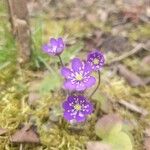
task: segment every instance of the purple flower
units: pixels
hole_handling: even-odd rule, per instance
[[[75,57],[72,61],[72,67],[73,68],[69,69],[65,67],[64,66],[61,70],[61,74],[66,78],[64,85],[64,88],[69,90],[72,91],[84,91],[85,89],[90,87],[94,85],[96,81],[96,79],[92,76],[90,75],[92,71],[92,69],[90,65],[86,62],[86,63],[81,61],[80,59],[76,58]]]
[[[62,39],[63,38],[59,38],[57,39],[51,38],[49,42],[47,44],[43,45],[42,49],[43,49],[44,52],[49,54],[50,55],[54,55],[52,56],[59,55],[63,52],[63,51],[65,47],[64,43]]]
[[[97,50],[95,50],[90,53],[89,54],[87,58],[87,61],[91,66],[94,71],[102,70],[101,69],[103,66],[105,61],[103,53]]]
[[[78,122],[82,122],[86,120],[86,116],[91,114],[93,111],[93,105],[83,96],[80,95],[76,96],[69,96],[65,102],[63,104],[64,113],[64,117],[66,120],[70,122],[70,121],[75,120]]]

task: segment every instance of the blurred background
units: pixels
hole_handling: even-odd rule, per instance
[[[95,141],[103,141],[104,139],[95,132],[95,123],[105,115],[114,114],[119,115],[122,119],[123,130],[127,131],[131,141],[134,150],[150,150],[150,102],[150,88],[149,86],[150,80],[150,1],[148,0],[66,0],[8,0],[1,0],[0,5],[0,99],[0,150],[62,150],[104,150],[104,145],[98,144],[98,149]],[[51,37],[56,38],[60,36],[63,38],[66,44],[66,49],[62,55],[63,62],[67,65],[70,60],[75,57],[79,57],[83,59],[87,58],[87,53],[93,49],[97,49],[102,50],[106,58],[106,64],[102,72],[101,85],[99,91],[92,97],[95,107],[95,111],[87,122],[83,124],[75,126],[66,123],[62,118],[62,111],[60,106],[65,97],[64,93],[60,88],[62,85],[62,79],[58,71],[59,65],[59,60],[43,53],[41,48],[44,43],[48,42]],[[119,141],[112,149],[108,148],[105,150],[130,150],[131,148],[126,148],[122,145],[130,145],[124,142],[119,148]],[[24,127],[31,132],[24,134]],[[107,143],[117,143],[111,140]],[[110,115],[108,120],[113,120]],[[30,134],[31,139],[27,138]]]

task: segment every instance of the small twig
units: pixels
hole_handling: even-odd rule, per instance
[[[135,112],[142,115],[143,116],[145,116],[149,113],[147,111],[142,108],[139,107],[134,104],[132,104],[124,100],[120,100],[122,101],[118,101],[119,104],[125,107],[131,111]]]
[[[120,56],[116,58],[115,58],[109,62],[108,61],[108,65],[113,63],[121,61],[126,58],[140,51],[140,49],[141,51],[143,47],[144,47],[142,43],[138,44],[135,48],[128,52],[123,54]]]

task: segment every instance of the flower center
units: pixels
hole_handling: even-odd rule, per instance
[[[81,105],[80,104],[76,104],[74,107],[75,110],[80,111],[81,109]]]
[[[76,80],[80,81],[84,78],[83,77],[81,74],[77,74],[75,78],[76,78]]]
[[[93,61],[94,64],[97,65],[99,64],[99,59],[95,58]]]

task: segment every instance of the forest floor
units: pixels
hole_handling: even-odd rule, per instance
[[[92,141],[100,141],[95,131],[95,123],[105,114],[117,114],[123,119],[124,126],[128,126],[128,131],[131,137],[134,150],[150,150],[150,89],[149,85],[150,81],[150,27],[149,21],[150,17],[150,8],[147,1],[141,1],[119,0],[113,1],[109,0],[105,1],[101,0],[85,0],[81,1],[75,0],[71,1],[67,0],[60,1],[54,0],[44,2],[40,1],[29,0],[28,5],[29,11],[33,45],[32,60],[23,68],[18,65],[17,56],[18,50],[10,29],[10,24],[8,20],[8,13],[4,1],[0,2],[0,95],[0,150],[18,150],[22,145],[17,138],[15,144],[10,140],[13,134],[17,132],[21,132],[22,127],[27,124],[33,128],[28,127],[33,133],[37,132],[37,138],[38,144],[23,144],[24,150],[82,150],[86,149],[87,142]],[[88,121],[75,127],[66,122],[62,117],[62,113],[60,107],[61,103],[65,100],[65,96],[60,88],[62,83],[62,79],[57,70],[57,65],[59,60],[50,57],[43,53],[41,49],[42,45],[51,37],[57,37],[60,36],[64,37],[66,44],[66,50],[62,56],[65,64],[71,59],[75,57],[86,58],[86,53],[95,48],[100,49],[105,53],[106,60],[106,64],[101,73],[101,84],[99,89],[96,94],[91,98],[96,108]]]

